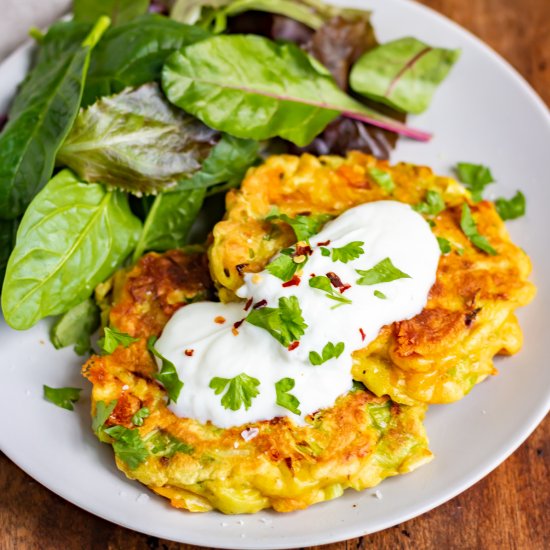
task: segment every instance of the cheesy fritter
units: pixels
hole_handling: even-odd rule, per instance
[[[395,166],[358,152],[351,152],[345,158],[283,155],[270,157],[264,164],[249,171],[240,189],[228,192],[226,218],[215,226],[209,254],[211,272],[223,301],[235,300],[234,291],[242,285],[244,272],[260,272],[275,254],[296,241],[295,233],[287,223],[267,218],[274,208],[287,216],[326,214],[337,216],[350,208],[366,202],[390,199],[416,205],[426,200],[427,190],[437,191],[445,202],[445,209],[429,220],[435,235],[449,241],[452,251],[441,256],[436,280],[424,310],[414,318],[384,327],[376,340],[367,347],[354,354],[353,376],[377,396],[389,395],[394,401],[405,404],[424,403],[448,403],[460,399],[487,376],[496,373],[493,361],[495,354],[515,354],[522,346],[522,334],[514,312],[533,298],[536,289],[528,280],[531,269],[529,257],[512,242],[492,203],[485,201],[474,204],[467,190],[451,178],[436,176],[429,168],[402,163]],[[486,237],[498,254],[491,256],[474,246],[462,230],[460,223],[463,204],[468,204],[480,234]],[[377,184],[377,169],[390,174],[395,185],[393,190]]]
[[[340,496],[346,488],[362,489],[376,485],[386,477],[407,472],[432,459],[422,422],[426,407],[422,405],[407,406],[394,403],[386,396],[376,397],[361,385],[337,400],[333,407],[319,411],[308,417],[306,426],[298,426],[285,417],[227,429],[174,415],[168,407],[166,391],[153,377],[159,370],[145,343],[150,336],[158,336],[171,315],[186,304],[207,297],[211,290],[205,254],[172,251],[164,254],[147,254],[130,271],[122,271],[115,277],[108,324],[139,339],[127,347],[121,345],[110,355],[92,356],[83,368],[83,375],[92,382],[92,412],[97,421],[101,411],[107,410],[106,417],[95,427],[101,440],[113,444],[117,465],[130,478],[139,480],[157,493],[169,498],[173,506],[193,511],[206,511],[215,508],[225,513],[251,513],[270,507],[282,512],[302,509],[312,504]],[[118,443],[113,427],[124,435],[125,444]],[[149,414],[137,423],[135,414],[146,409]]]

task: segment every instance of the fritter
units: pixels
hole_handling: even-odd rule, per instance
[[[436,176],[430,168],[402,163],[392,167],[388,163],[358,152],[351,152],[345,158],[333,156],[272,156],[262,165],[249,171],[240,189],[227,193],[225,219],[215,226],[209,254],[211,273],[223,301],[235,300],[234,291],[241,286],[244,272],[260,272],[275,254],[297,240],[290,226],[283,221],[267,219],[274,208],[287,216],[326,214],[336,216],[350,208],[366,202],[391,199],[417,205],[425,201],[428,191],[438,191],[445,203],[445,209],[429,219],[435,235],[448,241],[452,251],[441,256],[436,281],[424,310],[414,318],[384,327],[378,338],[366,348],[354,354],[353,376],[377,396],[388,395],[395,401],[403,404],[426,403],[448,403],[460,399],[487,376],[497,372],[492,362],[495,354],[515,354],[522,346],[522,334],[514,313],[517,307],[525,305],[534,297],[535,287],[527,280],[532,266],[527,255],[511,242],[504,224],[491,203],[486,201],[474,204],[467,190],[451,178]],[[469,205],[479,233],[487,238],[497,255],[489,255],[472,244],[462,230],[460,224],[463,204]],[[377,183],[378,170],[390,175],[395,187],[382,186]]]
[[[251,513],[270,507],[283,512],[301,509],[315,503],[340,496],[346,488],[362,489],[376,485],[384,478],[411,471],[432,458],[422,423],[426,407],[422,405],[409,406],[395,404],[387,397],[376,397],[361,385],[338,400],[332,408],[319,411],[308,417],[306,426],[298,426],[285,417],[227,429],[174,415],[168,407],[166,391],[153,377],[159,369],[147,348],[147,337],[158,335],[171,315],[187,303],[202,299],[209,294],[209,276],[204,255],[172,251],[161,255],[153,253],[145,255],[132,270],[119,272],[113,286],[113,303],[109,313],[110,326],[140,339],[126,347],[121,345],[110,355],[91,357],[83,368],[83,375],[93,383],[92,408],[95,429],[101,440],[113,444],[117,465],[130,478],[138,480],[169,499],[174,506],[192,511],[206,511],[215,508],[225,513]]]

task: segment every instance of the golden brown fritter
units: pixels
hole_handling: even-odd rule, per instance
[[[250,170],[240,189],[227,193],[227,217],[213,229],[214,240],[209,250],[211,271],[222,301],[235,300],[234,291],[241,285],[243,272],[260,272],[275,253],[297,241],[293,231],[286,223],[265,220],[274,207],[291,217],[301,214],[325,214],[338,215],[350,208],[366,202],[391,199],[415,205],[424,201],[428,190],[438,191],[445,201],[446,209],[431,219],[435,235],[449,240],[453,252],[441,256],[436,283],[432,288],[426,308],[415,318],[385,327],[377,339],[366,348],[354,354],[353,376],[377,395],[389,395],[399,403],[448,403],[461,398],[477,383],[496,371],[493,365],[494,354],[513,354],[521,348],[522,335],[514,313],[517,307],[527,304],[534,297],[535,287],[527,280],[532,267],[527,255],[511,242],[504,224],[492,204],[486,201],[473,204],[467,191],[451,178],[437,176],[427,167],[402,164],[391,167],[388,163],[358,152],[351,152],[344,158],[282,155],[270,157],[263,165]],[[476,248],[461,230],[460,222],[463,203],[469,205],[480,234],[485,236],[498,253],[494,257]],[[374,168],[390,173],[396,188],[390,193],[378,185],[372,172]]]
[[[154,378],[157,366],[146,346],[147,337],[159,333],[171,314],[186,302],[203,298],[208,291],[208,270],[201,255],[187,256],[181,252],[172,251],[162,255],[148,253],[130,272],[121,272],[117,277],[110,317],[111,326],[141,339],[126,348],[120,346],[110,355],[94,356],[83,366],[83,375],[92,382],[92,413],[99,418],[99,411],[109,405],[113,406],[103,426],[96,427],[101,440],[113,444],[118,467],[129,477],[140,481],[159,494],[169,498],[174,506],[193,511],[205,511],[216,508],[226,513],[250,513],[269,507],[285,512],[304,508],[312,504],[340,496],[345,488],[362,489],[373,486],[386,477],[408,472],[431,459],[422,420],[425,412],[425,406],[400,406],[360,388],[338,399],[333,407],[311,415],[306,426],[297,426],[286,417],[225,429],[174,415],[166,405],[166,392]],[[128,443],[120,446],[109,433],[112,427],[123,431]],[[133,416],[145,407],[150,413],[139,428],[133,424]]]

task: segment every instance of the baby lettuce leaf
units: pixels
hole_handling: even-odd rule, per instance
[[[92,298],[88,298],[69,310],[58,319],[52,328],[50,335],[50,340],[56,349],[60,349],[74,344],[75,352],[79,355],[83,355],[87,353],[92,349],[90,337],[95,331],[99,327],[100,321],[99,309],[95,302]]]
[[[156,196],[145,220],[142,232],[133,255],[133,260],[137,261],[147,250],[163,251],[184,246],[187,241],[188,233],[202,206],[206,190],[200,189],[166,192]]]
[[[460,50],[451,50],[432,47],[412,37],[407,37],[381,45],[364,54],[353,67],[350,77],[350,83],[353,90],[370,98],[387,104],[404,112],[417,114],[423,112],[428,108],[437,87],[446,77],[460,55]]]
[[[82,100],[82,106],[88,106],[100,97],[117,93],[130,86],[135,87],[160,79],[162,67],[168,55],[181,48],[210,36],[206,31],[198,27],[181,24],[159,15],[147,14],[129,22],[108,30],[93,52]]]
[[[173,186],[183,177],[188,177],[200,169],[202,160],[207,157],[217,138],[217,133],[194,118],[173,108],[163,97],[157,85],[152,83],[144,85],[137,89],[128,89],[114,96],[102,98],[79,114],[71,131],[58,153],[57,163],[69,167],[86,181],[108,184],[138,194],[155,192]]]
[[[75,21],[79,21],[93,23],[101,16],[108,16],[111,20],[113,25],[117,25],[131,20],[147,12],[151,0],[73,0],[73,12]]]
[[[7,263],[12,250],[15,244],[17,228],[19,221],[17,220],[0,220],[0,286],[1,286],[4,276]]]
[[[110,276],[134,248],[142,225],[129,209],[126,196],[119,191],[108,191],[101,185],[80,182],[72,172],[65,170],[54,177],[34,199],[24,214],[17,235],[16,244],[8,262],[2,295],[2,306],[6,322],[14,328],[22,330],[31,327],[41,318],[66,312],[90,296],[95,286]]]
[[[301,146],[306,145],[341,113],[350,118],[356,118],[419,139],[429,139],[429,135],[409,128],[361,104],[341,91],[326,69],[294,44],[279,44],[259,36],[249,35],[223,35],[213,37],[186,47],[170,56],[163,69],[163,88],[170,101],[197,117],[209,126],[241,138],[264,139],[279,136]]]
[[[109,24],[108,18],[101,18],[91,31],[89,25],[70,22],[59,23],[53,26],[43,38],[37,64],[22,85],[9,114],[9,120],[0,138],[0,218],[13,219],[20,215],[35,195],[51,177],[57,151],[71,127],[77,114],[91,51]]]

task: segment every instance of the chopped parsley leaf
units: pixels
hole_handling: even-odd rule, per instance
[[[378,290],[375,290],[373,294],[374,294],[374,296],[380,299],[387,299],[387,296],[383,293]]]
[[[355,270],[361,277],[357,280],[357,284],[364,285],[373,285],[375,284],[391,282],[395,280],[406,278],[411,278],[410,276],[393,265],[390,258],[386,258],[373,267],[367,270]]]
[[[472,200],[476,203],[481,201],[483,192],[486,186],[494,182],[494,180],[490,168],[483,165],[473,164],[471,163],[461,162],[457,164],[456,171],[459,179],[469,190],[472,196]]]
[[[451,252],[451,245],[449,241],[445,238],[441,237],[437,237],[437,241],[441,252],[443,254],[447,254]]]
[[[299,409],[300,402],[294,395],[287,393],[295,387],[295,383],[294,379],[286,377],[275,383],[276,395],[277,396],[276,403],[280,406],[285,408],[295,414],[300,415],[301,411]]]
[[[150,416],[150,410],[146,407],[141,407],[132,417],[131,422],[136,426],[142,426],[144,422],[144,419]]]
[[[333,218],[331,215],[325,214],[299,215],[293,218],[281,213],[278,208],[274,207],[265,219],[270,221],[275,220],[279,220],[284,222],[291,226],[294,231],[298,241],[306,241],[311,237],[319,232],[326,222]]]
[[[316,276],[309,279],[309,286],[316,289],[320,290],[326,293],[326,297],[339,303],[331,309],[347,304],[351,304],[353,302],[344,296],[331,285],[330,279],[326,276]]]
[[[150,448],[150,453],[158,457],[165,457],[170,458],[178,452],[189,454],[193,453],[194,449],[192,445],[186,443],[167,433],[162,431],[159,431],[154,433],[151,437],[147,436],[147,442]]]
[[[432,190],[427,190],[425,201],[418,204],[413,207],[415,211],[425,215],[436,216],[445,209],[445,202],[442,196],[438,191]]]
[[[339,342],[335,344],[329,341],[324,347],[320,354],[312,350],[309,354],[309,360],[311,364],[316,366],[320,365],[333,358],[337,358],[343,353],[345,346],[344,342]]]
[[[228,385],[228,388],[221,400],[222,406],[226,409],[230,409],[234,411],[238,410],[244,405],[247,411],[250,407],[253,399],[260,393],[257,389],[261,382],[255,378],[251,377],[244,373],[242,373],[230,379],[218,377],[214,377],[210,382],[209,387],[214,389],[216,395],[222,394]]]
[[[137,429],[129,429],[123,426],[117,425],[102,430],[114,440],[112,444],[115,455],[121,460],[126,463],[129,468],[133,470],[146,460],[150,454]]]
[[[368,170],[369,176],[385,191],[388,193],[392,193],[395,188],[395,184],[391,175],[389,172],[376,168],[372,168]]]
[[[130,337],[130,335],[108,327],[104,327],[104,337],[99,340],[98,344],[105,353],[109,354],[113,353],[118,346],[121,345],[126,348],[133,343],[139,341],[139,338]]]
[[[293,258],[287,255],[281,254],[266,266],[266,270],[274,276],[286,282],[290,280],[294,275],[300,266],[301,265],[294,262]]]
[[[363,246],[365,242],[359,241],[354,241],[349,243],[342,247],[332,249],[332,259],[334,262],[339,261],[343,263],[347,263],[352,260],[359,258],[364,252]]]
[[[299,303],[296,296],[281,297],[278,302],[279,308],[264,307],[259,309],[252,310],[246,318],[247,322],[266,330],[284,346],[287,347],[294,342],[299,340],[304,333],[308,325],[304,321]]]
[[[73,404],[79,400],[81,389],[72,387],[52,388],[44,384],[43,389],[43,395],[46,400],[61,408],[69,410],[74,410]]]
[[[329,257],[331,254],[329,249],[325,247],[321,247],[321,252],[322,256],[327,257]]]
[[[473,245],[490,255],[496,255],[497,251],[492,247],[485,236],[479,234],[478,230],[470,209],[467,204],[463,204],[462,209],[462,214],[460,224],[464,233]]]
[[[525,215],[526,209],[526,202],[525,197],[521,191],[517,191],[515,195],[511,199],[499,198],[495,200],[495,206],[498,213],[502,220],[513,220]]]
[[[156,379],[162,383],[168,393],[169,401],[177,402],[179,395],[184,384],[179,378],[177,371],[173,363],[164,357],[154,346],[157,340],[157,336],[151,336],[147,342],[147,348],[153,355],[161,360],[161,371],[154,375]]]
[[[97,436],[102,428],[113,411],[117,403],[117,400],[112,400],[108,405],[103,401],[97,401],[96,406],[95,414],[92,420],[92,429]]]

